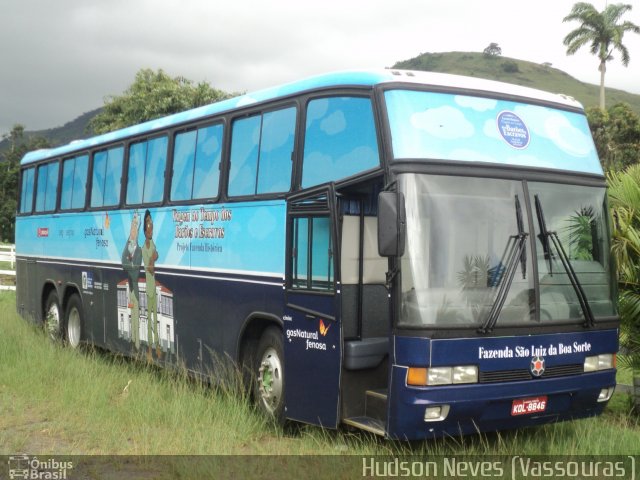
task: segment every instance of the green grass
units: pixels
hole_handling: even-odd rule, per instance
[[[0,455],[21,452],[33,454],[123,454],[131,455],[166,454],[327,455],[510,455],[563,453],[567,455],[640,454],[640,427],[637,420],[629,416],[627,397],[616,394],[604,415],[597,418],[506,432],[410,443],[387,441],[359,432],[335,431],[309,426],[282,429],[264,418],[255,411],[246,397],[238,393],[233,383],[212,389],[173,371],[160,370],[113,355],[92,351],[78,352],[53,344],[42,331],[26,322],[15,313],[15,295],[3,292],[0,296],[0,424]]]
[[[631,385],[633,384],[633,371],[629,368],[624,368],[618,365],[617,375],[616,376],[616,380],[618,384]]]
[[[0,444],[3,451],[33,451],[34,446],[50,453],[61,452],[73,454],[178,454],[233,453],[243,441],[254,451],[260,451],[258,439],[260,435],[277,435],[277,430],[268,427],[267,422],[251,412],[246,399],[232,394],[223,394],[173,372],[162,371],[115,356],[94,352],[75,352],[51,343],[42,332],[29,325],[12,312],[15,302],[8,299],[11,295],[2,295],[0,306],[3,312],[0,322],[3,333],[0,344],[3,359],[0,368],[0,406],[4,414],[0,424]],[[15,435],[15,428],[27,435]]]

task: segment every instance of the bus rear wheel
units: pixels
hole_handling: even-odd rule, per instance
[[[57,342],[62,338],[62,323],[61,321],[62,317],[59,299],[56,291],[52,290],[48,295],[45,303],[44,314],[44,328],[50,339]]]
[[[82,339],[83,313],[82,303],[80,298],[77,294],[73,294],[68,300],[65,318],[65,338],[66,342],[70,347],[75,349],[79,346]]]
[[[255,370],[257,379],[254,392],[256,400],[260,409],[273,418],[282,424],[284,417],[284,388],[285,388],[283,342],[280,330],[274,327],[269,327],[264,332],[259,342],[256,358]]]

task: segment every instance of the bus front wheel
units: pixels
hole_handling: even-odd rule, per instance
[[[59,299],[56,290],[52,290],[48,295],[45,303],[44,314],[44,327],[50,339],[54,341],[59,341],[62,336],[62,327],[61,318],[62,318]]]
[[[255,384],[255,397],[260,409],[281,423],[284,418],[284,391],[285,386],[284,371],[284,359],[282,334],[280,330],[274,327],[270,327],[265,330],[259,342],[257,351],[255,369],[257,380]]]
[[[73,294],[68,300],[65,319],[65,340],[70,347],[75,349],[79,346],[82,338],[83,314],[82,303],[80,298],[77,294]]]

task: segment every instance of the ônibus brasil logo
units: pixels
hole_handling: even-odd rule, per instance
[[[538,377],[542,376],[545,370],[545,361],[543,357],[536,356],[531,359],[530,369],[531,373],[534,377]]]
[[[61,461],[54,458],[39,459],[38,457],[31,457],[23,454],[9,456],[8,463],[10,479],[39,480],[66,480],[69,476],[70,471],[74,468],[74,462],[70,461]]]

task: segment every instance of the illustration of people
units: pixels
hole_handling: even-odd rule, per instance
[[[131,310],[132,334],[136,350],[139,350],[140,346],[139,321],[139,293],[138,278],[142,261],[142,250],[138,244],[139,220],[138,212],[134,213],[130,229],[130,233],[122,254],[122,264],[124,269],[128,276],[128,282],[130,297],[129,307]]]
[[[153,222],[150,211],[146,209],[144,217],[144,231],[145,239],[142,249],[142,256],[145,267],[147,305],[148,347],[147,358],[150,362],[152,358],[152,348],[155,344],[157,358],[160,359],[162,354],[158,332],[157,306],[155,276],[155,263],[158,258],[158,253],[154,242],[152,238],[153,234]]]

